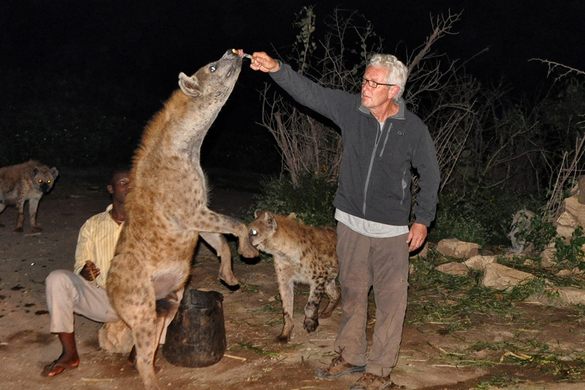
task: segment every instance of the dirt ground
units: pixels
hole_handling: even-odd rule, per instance
[[[127,365],[125,355],[106,353],[98,348],[97,334],[100,325],[82,317],[76,318],[76,332],[81,361],[79,369],[69,370],[54,378],[40,377],[41,368],[59,355],[61,346],[54,335],[49,334],[43,279],[54,269],[71,268],[78,230],[86,218],[104,209],[109,200],[99,178],[63,172],[54,190],[42,200],[39,209],[39,220],[44,229],[42,233],[31,234],[27,223],[23,234],[13,232],[16,210],[10,207],[0,217],[0,273],[0,389],[142,389],[141,383],[135,370]],[[190,287],[217,290],[224,295],[223,305],[227,342],[227,349],[223,359],[214,365],[202,368],[187,368],[171,365],[160,352],[156,364],[162,368],[158,375],[163,387],[179,389],[346,389],[357,377],[351,376],[331,381],[316,380],[313,375],[315,368],[325,366],[332,358],[332,347],[340,314],[339,307],[330,319],[322,320],[316,332],[308,335],[302,328],[302,311],[307,295],[307,288],[297,287],[293,340],[284,346],[275,341],[282,323],[278,292],[272,264],[267,259],[247,262],[238,259],[234,260],[234,269],[241,282],[241,289],[232,292],[217,282],[218,260],[205,245],[200,245],[195,257]],[[460,332],[443,333],[440,324],[406,325],[399,362],[392,375],[395,382],[409,389],[456,389],[487,388],[479,385],[495,375],[510,375],[518,379],[512,389],[584,389],[585,383],[555,383],[553,378],[539,371],[503,364],[495,368],[469,367],[456,364],[447,357],[478,341],[490,342],[518,337],[518,320],[526,327],[520,331],[567,352],[584,351],[585,345],[582,325],[560,309],[550,309],[532,305],[523,305],[513,323],[509,318],[486,318],[482,325]],[[211,206],[215,210],[241,218],[252,203],[253,193],[217,185],[213,190]]]

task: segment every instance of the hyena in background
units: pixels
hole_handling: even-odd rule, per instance
[[[37,212],[39,202],[43,195],[51,190],[59,173],[56,167],[51,168],[34,160],[30,160],[20,164],[0,168],[0,213],[2,213],[7,205],[15,205],[18,210],[17,222],[15,231],[22,232],[24,223],[24,204],[28,200],[30,224],[32,232],[38,232],[42,230],[40,226],[37,222]]]

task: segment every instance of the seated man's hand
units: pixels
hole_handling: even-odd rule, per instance
[[[89,281],[91,281],[95,280],[100,273],[100,269],[92,262],[88,260],[85,264],[83,268],[81,269],[80,274],[83,278]]]

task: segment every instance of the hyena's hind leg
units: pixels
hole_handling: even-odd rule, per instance
[[[221,280],[230,286],[236,286],[240,283],[233,272],[231,251],[227,240],[223,234],[217,233],[201,232],[200,237],[212,247],[216,252],[217,256],[219,256],[221,261],[219,271],[219,279]]]
[[[325,293],[328,297],[328,302],[327,306],[323,309],[319,315],[320,318],[329,318],[340,301],[341,295],[340,291],[336,283],[335,277],[327,281],[325,287]]]
[[[304,329],[308,332],[312,332],[316,330],[319,324],[318,317],[318,311],[320,302],[325,291],[325,280],[320,279],[310,285],[310,290],[308,299],[304,309],[305,316],[303,324]]]
[[[160,334],[156,332],[161,329],[164,319],[156,317],[153,310],[152,315],[136,316],[137,322],[131,325],[136,352],[136,367],[143,382],[146,390],[159,390],[158,380],[155,375],[154,359],[158,345],[158,341]]]

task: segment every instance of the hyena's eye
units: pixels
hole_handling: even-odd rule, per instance
[[[38,182],[40,184],[44,183],[43,182],[42,179],[39,179]]]
[[[250,229],[250,235],[252,236],[256,236],[258,233],[256,229]]]
[[[214,73],[217,69],[216,65],[210,65],[209,70],[212,73]]]
[[[47,180],[47,184],[50,184],[51,182],[51,180]]]

